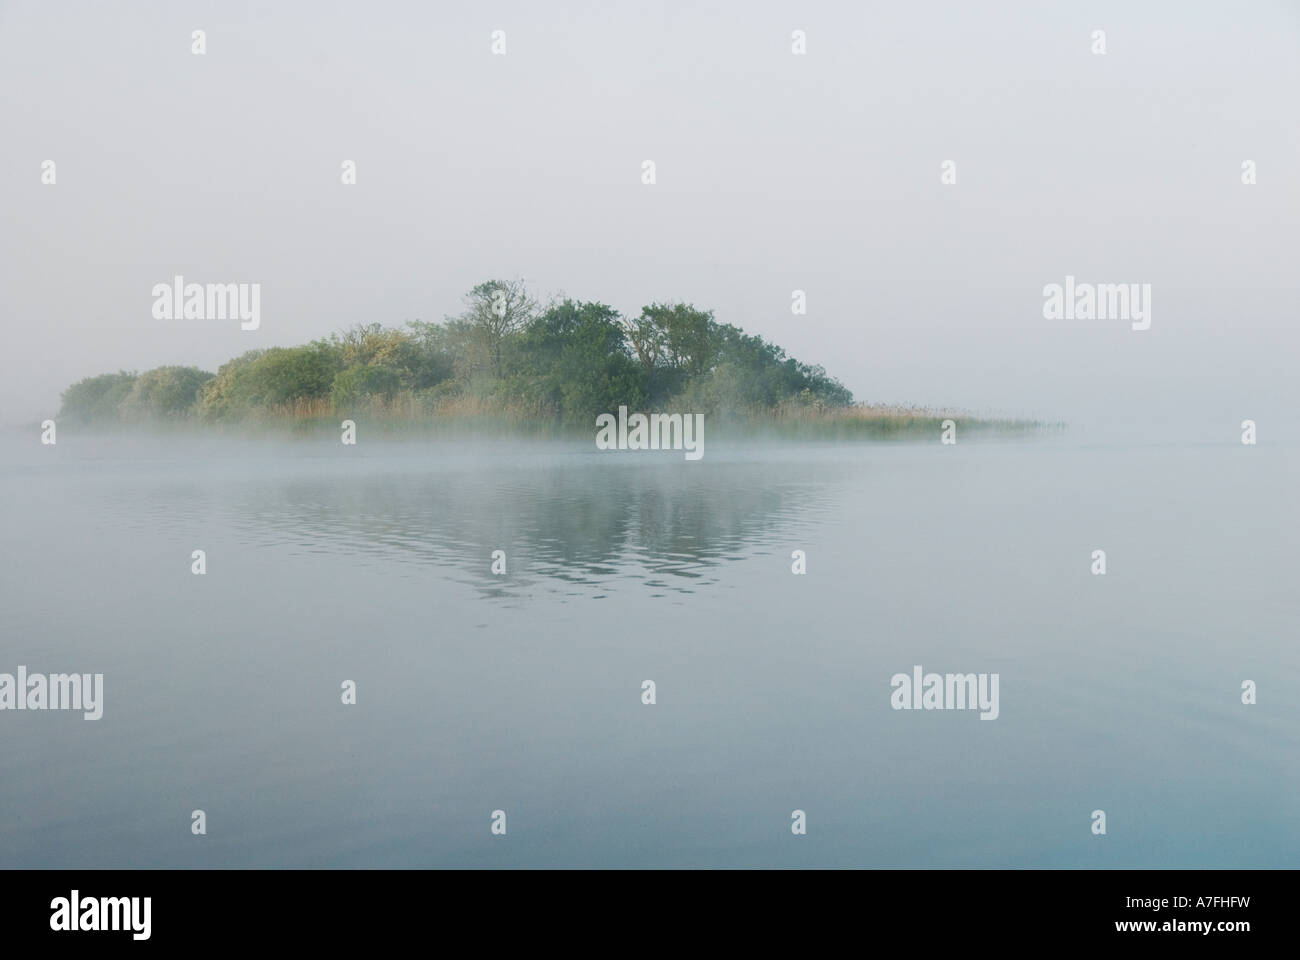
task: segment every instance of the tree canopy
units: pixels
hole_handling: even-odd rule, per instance
[[[91,422],[189,418],[216,421],[271,414],[302,403],[344,412],[401,405],[432,414],[457,399],[474,400],[478,409],[507,408],[567,422],[587,422],[622,405],[632,409],[677,409],[734,416],[759,415],[783,406],[844,407],[854,403],[850,392],[823,369],[789,358],[781,348],[685,303],[652,303],[630,318],[608,305],[567,298],[542,305],[516,280],[493,280],[477,285],[466,295],[464,311],[439,323],[415,321],[398,328],[367,322],[306,345],[253,350],[222,365],[214,375],[191,367],[162,367],[139,374],[124,371],[87,378],[64,390],[61,416]]]

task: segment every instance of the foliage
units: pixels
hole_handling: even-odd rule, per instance
[[[63,415],[86,421],[196,416],[207,421],[281,415],[324,406],[338,410],[365,403],[429,416],[444,408],[509,411],[511,416],[591,423],[597,413],[616,412],[618,407],[785,417],[793,410],[819,411],[852,406],[852,394],[822,368],[797,362],[780,348],[685,303],[652,303],[630,320],[607,304],[566,299],[541,307],[520,281],[492,280],[474,287],[466,296],[463,314],[440,323],[414,321],[399,329],[368,322],[302,346],[252,350],[223,364],[214,375],[189,367],[163,367],[139,375],[122,372],[83,379],[63,392]]]
[[[83,422],[101,422],[118,419],[120,405],[133,387],[138,374],[121,371],[115,374],[104,374],[86,378],[68,387],[61,395],[62,407],[60,416]]]
[[[119,412],[122,419],[131,420],[182,419],[193,414],[200,390],[215,375],[194,367],[168,366],[149,370],[136,377],[130,391],[119,403]]]
[[[335,409],[345,410],[360,402],[379,397],[390,403],[401,386],[401,380],[396,370],[379,364],[368,364],[345,369],[334,377],[331,393],[332,403]]]

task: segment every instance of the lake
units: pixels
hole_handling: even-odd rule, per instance
[[[1293,867],[1300,852],[1300,671],[1295,448],[1222,444],[1105,444],[1062,435],[1037,440],[839,444],[710,444],[699,462],[676,453],[603,451],[572,443],[283,441],[78,435],[61,429],[57,446],[41,446],[37,429],[4,435],[0,480],[0,671],[103,673],[103,718],[53,710],[0,711],[0,867]],[[893,709],[891,678],[920,668],[999,676],[997,719],[966,709]],[[205,811],[207,835],[191,833],[193,810]],[[807,835],[791,833],[793,811],[805,812]],[[1257,703],[1242,703],[1244,680],[1257,685]],[[193,551],[204,550],[206,573],[192,574]],[[1094,810],[1105,811],[1106,835],[1093,834]],[[804,551],[806,574],[792,574],[793,551]],[[1106,575],[1093,574],[1095,550],[1105,550]],[[492,833],[494,811],[505,812],[506,835]],[[344,682],[355,683],[356,704],[342,703]]]

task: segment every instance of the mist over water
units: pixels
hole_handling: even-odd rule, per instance
[[[696,464],[665,454],[599,452],[580,444],[256,442],[120,434],[44,448],[26,434],[5,436],[0,479],[5,670],[103,672],[105,711],[97,723],[64,713],[6,712],[0,766],[0,862],[5,866],[1289,866],[1300,849],[1293,813],[1300,710],[1284,692],[1300,681],[1300,656],[1291,640],[1300,606],[1287,576],[1297,519],[1290,483],[1300,465],[1294,446],[1096,444],[1063,436],[1035,441],[819,445],[717,444]],[[917,664],[929,671],[1000,673],[1001,715],[991,724],[966,711],[892,711],[889,678]],[[501,843],[486,830],[490,810],[508,810],[510,837]],[[789,812],[807,810],[810,834],[791,844]],[[1106,809],[1110,837],[1090,836],[1088,814]],[[209,836],[190,836],[189,810],[207,811]],[[339,706],[340,683],[357,682],[358,706]],[[1240,705],[1243,679],[1259,683],[1259,704]],[[1090,553],[1107,550],[1107,576],[1089,574]],[[808,576],[790,575],[794,549],[807,551]],[[640,705],[642,680],[657,682],[658,704]],[[192,550],[207,551],[207,575],[190,573]],[[494,549],[507,552],[507,574],[490,573]]]
[[[0,3],[0,325],[0,672],[103,674],[102,719],[45,709],[0,712],[0,867],[1293,867],[1300,853],[1300,665],[1295,480],[1300,474],[1296,229],[1300,221],[1300,9],[1294,4],[859,4],[829,0],[693,4],[360,4],[67,3]],[[607,328],[652,304],[691,305],[835,377],[859,401],[1065,426],[1015,438],[966,428],[952,446],[922,424],[907,442],[789,442],[770,430],[741,441],[708,424],[704,454],[601,451],[525,414],[513,424],[533,439],[486,434],[476,416],[506,417],[502,384],[533,401],[612,381],[599,364],[510,372],[479,355],[448,341],[361,380],[369,347],[284,379],[230,376],[205,408],[197,385],[233,358],[373,324],[445,321],[494,277],[539,297],[581,300]],[[998,711],[893,709],[891,678],[913,672],[998,675]],[[1143,289],[1143,319],[1046,308],[1049,284]],[[257,314],[153,308],[154,289],[182,277],[200,287],[257,291]],[[202,368],[105,387],[101,425],[82,426],[62,391],[86,377],[169,366]],[[734,398],[784,362],[765,349],[711,384]],[[645,336],[632,347],[645,385],[665,358]],[[174,428],[116,430],[162,410]],[[360,423],[355,447],[331,433],[345,415]],[[386,423],[366,401],[405,394]],[[493,810],[508,812],[508,837],[489,833]],[[808,835],[791,835],[792,810],[807,811]],[[40,442],[43,420],[57,418],[58,444]],[[191,834],[190,810],[206,811],[207,835]]]

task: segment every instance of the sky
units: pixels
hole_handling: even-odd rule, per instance
[[[701,2],[642,3],[0,2],[0,424],[30,424],[57,412],[60,391],[85,375],[174,364],[215,368],[251,348],[298,344],[362,322],[434,321],[459,312],[465,291],[487,278],[522,277],[535,293],[606,302],[627,315],[654,301],[688,301],[836,375],[858,398],[1065,421],[1109,434],[1235,440],[1246,417],[1266,436],[1300,441],[1300,2],[1017,3]],[[261,284],[261,327],[245,332],[236,321],[154,319],[152,287],[179,274],[191,282]],[[1134,332],[1126,319],[1045,320],[1043,288],[1070,275],[1079,282],[1151,284],[1151,329]],[[806,292],[807,313],[791,313],[792,291]],[[206,53],[192,54],[192,32],[206,31]],[[41,183],[44,161],[55,160],[56,183]],[[356,184],[340,182],[346,160],[356,162]],[[793,31],[805,32],[806,54],[792,53]],[[643,161],[655,162],[655,184],[642,183]],[[493,54],[493,31],[504,31],[505,55]],[[944,161],[955,164],[956,183],[941,183]],[[1243,162],[1255,163],[1256,183],[1242,183]]]

